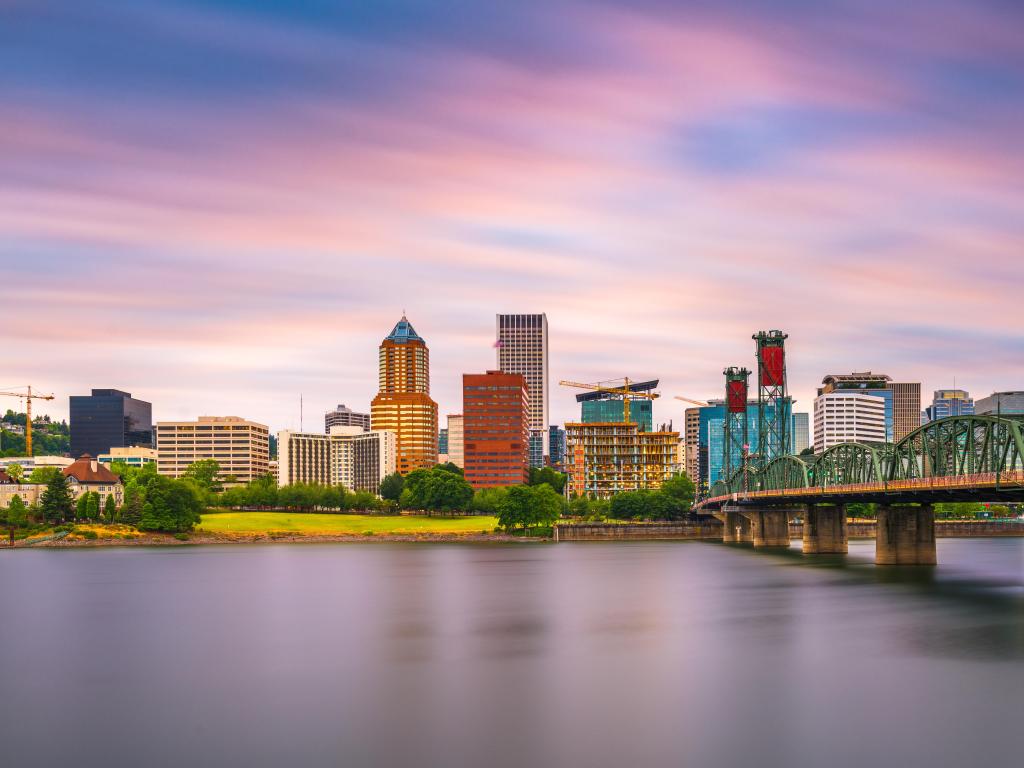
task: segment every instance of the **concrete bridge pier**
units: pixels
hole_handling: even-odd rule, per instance
[[[937,561],[936,556],[934,509],[929,503],[918,506],[878,504],[877,509],[876,565],[935,565]]]
[[[754,548],[779,547],[790,547],[789,520],[791,510],[774,508],[752,509],[746,508],[743,513],[750,521]]]
[[[728,543],[750,543],[752,540],[750,521],[740,513],[729,511],[724,511],[715,515],[723,524],[723,542]]]
[[[827,505],[808,504],[804,514],[803,535],[803,554],[848,554],[848,547],[847,509],[845,504]]]

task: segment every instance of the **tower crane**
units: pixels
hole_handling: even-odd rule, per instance
[[[599,392],[603,392],[622,397],[623,401],[623,418],[625,422],[630,422],[630,411],[629,407],[630,397],[653,400],[661,396],[657,393],[634,391],[631,387],[632,381],[627,377],[623,377],[624,386],[609,386],[607,381],[592,383],[582,383],[562,380],[558,383],[563,386],[575,387]]]
[[[674,396],[674,399],[689,403],[693,405],[701,407],[705,407],[709,406],[709,403],[702,401],[680,396]]]
[[[20,392],[0,391],[0,396],[18,397],[25,401],[26,409],[26,427],[25,431],[26,441],[26,455],[30,457],[33,455],[32,450],[32,399],[51,400],[55,399],[53,394],[45,395],[33,394],[31,385],[25,385],[26,392]],[[14,387],[19,389],[22,387]]]

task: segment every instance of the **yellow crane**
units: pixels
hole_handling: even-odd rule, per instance
[[[674,396],[674,399],[689,403],[693,405],[701,407],[705,407],[709,406],[709,403],[702,401],[680,396]]]
[[[26,409],[26,427],[25,431],[26,441],[26,455],[30,457],[33,455],[32,450],[32,399],[51,400],[55,399],[53,394],[47,395],[33,394],[31,385],[25,385],[26,392],[12,392],[6,391],[0,392],[0,396],[18,397],[25,401]]]
[[[622,397],[623,401],[623,422],[630,422],[629,402],[631,397],[653,400],[661,396],[656,393],[634,391],[630,388],[633,383],[628,377],[623,377],[624,386],[608,386],[609,382],[618,380],[618,379],[592,383],[584,383],[561,380],[559,385],[587,389],[594,391],[603,392]]]

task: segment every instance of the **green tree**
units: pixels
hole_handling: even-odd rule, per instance
[[[471,505],[472,510],[482,515],[486,515],[497,516],[499,505],[507,493],[506,487],[491,487],[489,488],[481,488],[475,492]]]
[[[268,508],[276,507],[278,503],[278,489],[276,481],[272,475],[268,474],[256,478],[245,488],[248,494],[246,505]]]
[[[182,475],[182,479],[192,481],[202,492],[213,493],[221,491],[222,487],[218,480],[220,469],[219,463],[213,459],[204,459],[192,463],[187,467]]]
[[[400,500],[404,485],[404,477],[400,474],[396,472],[385,477],[381,482],[379,488],[379,493],[382,499],[397,502]]]
[[[665,481],[660,488],[660,493],[664,495],[670,504],[666,514],[668,519],[677,519],[690,512],[695,498],[696,487],[693,481],[685,474],[679,474]],[[653,502],[659,505],[660,502]]]
[[[103,516],[105,520],[108,524],[116,522],[117,518],[117,505],[115,497],[113,493],[110,493],[107,497],[104,505]]]
[[[510,486],[498,506],[499,525],[507,531],[519,529],[525,530],[532,527],[551,525],[558,519],[562,509],[562,499],[549,485],[543,483],[536,486]]]
[[[24,474],[24,467],[20,464],[11,464],[5,470],[15,483],[20,484],[22,481]]]
[[[145,483],[134,479],[125,485],[124,500],[119,516],[122,523],[129,525],[137,526],[141,520],[145,498]]]
[[[29,477],[29,482],[34,484],[49,485],[53,477],[57,475],[63,476],[59,468],[52,466],[41,466],[33,469]]]
[[[75,520],[78,522],[83,522],[88,519],[89,492],[83,492],[78,498],[75,507]]]
[[[98,521],[100,513],[100,496],[98,492],[92,492],[87,494],[88,498],[86,510],[87,519],[91,521]]]
[[[148,481],[145,490],[145,498],[138,527],[140,530],[173,532],[184,532],[191,531],[200,519],[203,507],[200,497],[192,484],[181,480],[174,480],[165,476],[158,475]]]
[[[441,464],[437,464],[432,468],[445,471],[464,477],[464,470],[457,465],[450,461]]]
[[[40,502],[40,509],[47,522],[53,523],[66,521],[74,515],[74,501],[65,477],[60,471],[54,471],[51,475]]]
[[[567,478],[565,474],[558,472],[550,467],[531,467],[529,471],[529,485],[534,486],[544,483],[548,484],[557,494],[562,494]]]
[[[6,510],[6,521],[7,525],[13,528],[25,527],[27,524],[29,511],[20,495],[14,495],[11,500]]]
[[[372,493],[365,491],[357,491],[350,495],[349,502],[349,508],[362,511],[375,511],[381,509],[381,501]]]

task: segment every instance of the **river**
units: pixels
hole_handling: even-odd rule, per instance
[[[661,542],[494,545],[340,544],[0,551],[1,765],[13,766],[685,766],[689,768],[1003,766],[1024,763],[1024,539],[940,539],[938,569],[880,569],[872,564],[873,542],[852,542],[850,557],[802,558],[797,547],[776,555],[706,542]]]

